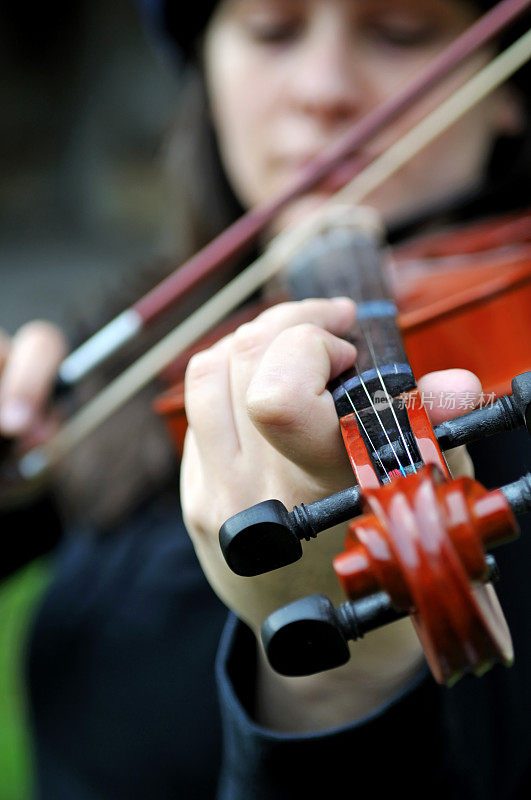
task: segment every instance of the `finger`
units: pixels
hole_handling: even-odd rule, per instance
[[[256,435],[256,430],[249,420],[246,398],[248,388],[263,356],[275,338],[288,329],[301,324],[311,324],[337,335],[345,334],[353,325],[355,317],[355,304],[347,298],[336,298],[332,300],[315,299],[281,304],[266,311],[254,321],[241,327],[233,336],[230,360],[230,378],[231,392],[234,403],[234,417],[241,443]],[[297,360],[297,354],[293,353],[293,361]]]
[[[186,375],[185,388],[185,402],[188,421],[194,431],[198,448],[205,462],[217,467],[242,450],[242,441],[251,436],[257,437],[256,430],[248,423],[245,396],[249,381],[268,345],[278,332],[301,321],[310,320],[341,333],[354,323],[355,307],[352,301],[344,298],[336,300],[310,300],[280,304],[264,312],[255,320],[240,327],[237,331],[191,359]]]
[[[193,431],[195,444],[205,460],[210,461],[219,453],[223,453],[223,458],[228,459],[233,458],[239,450],[239,441],[233,414],[233,407],[230,387],[229,372],[230,337],[225,337],[212,347],[193,356],[188,365],[185,377],[185,407],[189,428]]]
[[[247,390],[247,412],[254,426],[278,451],[307,471],[319,475],[332,469],[343,469],[345,458],[332,396],[326,389],[327,382],[354,364],[356,351],[353,345],[313,325],[303,324],[287,330],[278,335],[268,348]]]
[[[331,299],[317,298],[310,298],[303,300],[281,303],[265,310],[254,320],[242,326],[239,330],[246,328],[256,331],[261,329],[265,332],[269,332],[270,340],[282,330],[293,325],[309,322],[324,328],[337,335],[345,333],[349,326],[353,325],[355,319],[356,307],[354,301],[347,297],[336,297]]]
[[[59,329],[50,323],[38,321],[24,325],[13,338],[11,348],[4,369],[0,386],[0,433],[10,437],[17,437],[26,433],[39,418],[50,395],[59,366],[66,352],[66,343]]]
[[[444,421],[461,415],[473,409],[480,401],[482,389],[480,381],[472,372],[462,369],[452,369],[430,373],[418,381],[419,391],[432,424],[436,425]]]

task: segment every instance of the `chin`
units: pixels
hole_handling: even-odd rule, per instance
[[[332,196],[324,193],[315,193],[306,195],[292,203],[279,214],[273,224],[272,229],[273,234],[277,234],[289,227],[301,221],[323,206]]]
[[[425,209],[459,194],[455,189],[444,193],[431,191],[426,191],[426,187],[413,187],[391,179],[386,186],[367,197],[361,204],[374,208],[380,215],[385,226],[390,227],[397,225],[421,212]],[[335,193],[324,191],[310,193],[294,201],[281,212],[277,217],[271,228],[271,234],[275,235],[294,225],[324,206],[329,201],[333,200]],[[338,201],[347,204],[348,200]]]

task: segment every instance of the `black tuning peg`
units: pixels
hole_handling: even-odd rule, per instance
[[[303,555],[300,539],[292,528],[288,511],[280,501],[274,499],[262,502],[233,516],[224,523],[219,532],[220,545],[227,564],[235,574],[248,577],[262,574],[297,561]]]
[[[249,577],[264,573],[295,562],[302,556],[301,540],[315,538],[319,532],[351,519],[360,513],[360,491],[358,487],[352,487],[313,503],[294,507],[290,513],[279,500],[268,500],[239,512],[224,523],[219,532],[220,545],[227,564],[236,574]]]
[[[313,595],[295,602],[271,614],[263,624],[261,634],[268,661],[275,670],[281,674],[289,676],[309,675],[339,666],[347,662],[350,656],[348,642],[338,618],[334,607],[328,598],[322,595]]]
[[[442,423],[435,427],[434,431],[440,447],[444,450],[450,449],[461,445],[465,445],[498,433],[524,427],[531,433],[531,372],[526,372],[514,378],[511,383],[513,394],[502,396],[493,403]]]
[[[356,641],[369,631],[406,616],[408,612],[396,610],[385,591],[355,602],[349,601],[336,608],[325,595],[313,595],[294,602],[276,611],[267,618],[262,627],[262,640],[269,663],[279,673],[288,676],[299,676],[313,674],[340,666],[348,661],[350,656],[348,640]]]
[[[522,515],[531,511],[531,473],[528,473],[515,481],[500,488],[510,505],[515,515]]]

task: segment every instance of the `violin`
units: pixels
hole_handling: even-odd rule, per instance
[[[436,681],[450,686],[466,672],[481,674],[498,661],[509,666],[512,660],[511,638],[490,581],[496,563],[486,551],[517,536],[516,514],[531,509],[531,474],[502,489],[490,492],[471,478],[452,479],[442,451],[495,433],[523,426],[531,432],[531,371],[531,347],[526,336],[514,363],[522,374],[512,379],[512,395],[495,399],[497,387],[505,384],[496,370],[489,374],[490,351],[482,364],[475,362],[479,349],[472,352],[472,361],[493,393],[489,404],[433,428],[416,386],[413,368],[406,354],[408,335],[423,367],[434,369],[430,361],[432,345],[438,369],[454,364],[452,342],[464,340],[481,320],[488,319],[496,331],[511,317],[522,333],[528,326],[531,295],[530,216],[526,214],[494,224],[473,226],[458,234],[456,243],[471,245],[463,276],[452,274],[452,237],[428,237],[401,250],[405,265],[422,253],[449,263],[448,281],[442,266],[434,267],[447,292],[444,301],[434,301],[430,290],[417,279],[402,288],[402,299],[414,297],[414,307],[397,317],[397,308],[387,289],[383,269],[385,254],[374,226],[357,225],[353,211],[336,214],[304,254],[298,256],[294,284],[300,283],[303,270],[310,295],[322,296],[325,274],[334,293],[346,278],[351,284],[350,296],[358,301],[358,322],[351,338],[359,351],[356,366],[329,384],[356,484],[331,497],[289,511],[277,500],[264,501],[231,517],[220,529],[220,545],[228,565],[239,575],[254,576],[294,562],[302,556],[301,542],[350,519],[344,552],[334,558],[333,568],[349,601],[336,610],[324,596],[307,597],[273,613],[264,623],[262,637],[271,666],[285,675],[304,675],[341,665],[350,657],[348,641],[410,613]],[[521,240],[509,248],[509,267],[494,282],[491,270],[500,253],[505,246],[503,229],[521,232]],[[484,269],[487,274],[486,287],[472,283]],[[408,315],[420,324],[407,325]],[[431,318],[426,309],[437,311]]]
[[[336,610],[321,596],[279,611],[265,622],[264,643],[273,666],[292,675],[340,664],[348,652],[347,640],[406,614],[412,615],[436,679],[449,685],[467,670],[479,674],[497,660],[508,664],[512,658],[509,634],[488,582],[495,563],[484,551],[516,534],[515,514],[530,509],[531,489],[529,476],[491,493],[469,478],[452,481],[442,451],[486,435],[529,423],[529,349],[527,341],[530,271],[529,214],[467,229],[455,238],[438,236],[399,248],[388,263],[378,225],[336,220],[326,209],[277,237],[264,254],[80,411],[45,446],[29,452],[20,460],[20,474],[33,479],[55,463],[124,402],[294,258],[329,269],[331,253],[356,269],[338,271],[337,280],[355,278],[347,293],[358,300],[361,312],[355,337],[358,349],[358,368],[330,388],[357,484],[338,495],[288,511],[274,499],[228,519],[219,535],[229,565],[241,574],[257,574],[300,558],[302,541],[337,523],[352,520],[345,553],[337,558],[334,566],[350,601]],[[247,248],[289,202],[313,186],[463,62],[531,6],[531,0],[503,0],[461,36],[418,78],[354,127],[346,137],[308,169],[297,184],[267,205],[248,213],[191,260],[66,359],[59,373],[64,384],[73,385],[211,274]],[[364,198],[531,58],[531,36],[528,32],[492,61],[358,175],[339,194],[339,202],[358,207]],[[465,366],[478,373],[494,402],[433,429],[415,386],[415,375],[446,366]],[[473,346],[480,332],[503,333],[512,360],[493,367],[488,345]],[[505,395],[512,377],[512,395]],[[404,348],[397,319],[407,344]]]

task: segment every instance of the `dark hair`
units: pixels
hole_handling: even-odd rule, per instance
[[[165,238],[183,258],[188,257],[218,234],[245,211],[235,195],[224,171],[208,106],[207,94],[202,71],[193,64],[189,64],[184,74],[178,113],[173,127],[164,147],[170,215],[166,221]]]

